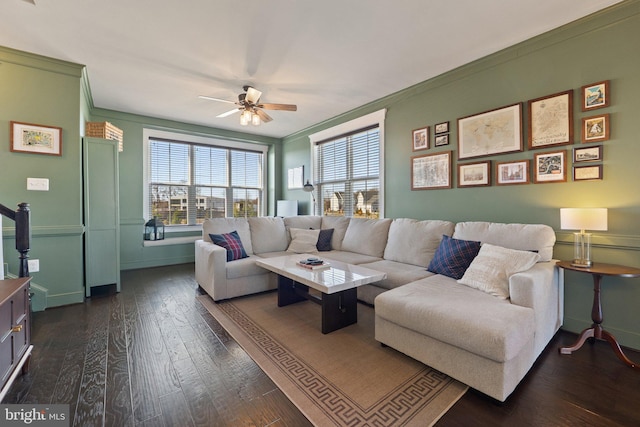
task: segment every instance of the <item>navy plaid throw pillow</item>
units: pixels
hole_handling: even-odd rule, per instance
[[[443,238],[427,270],[434,273],[444,275],[456,279],[461,279],[467,269],[480,250],[480,242],[455,239],[443,234]]]
[[[225,234],[208,234],[213,242],[213,243],[226,249],[227,251],[227,261],[231,261],[239,259],[248,257],[237,231],[233,231]]]

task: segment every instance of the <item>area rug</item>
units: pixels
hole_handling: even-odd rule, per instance
[[[279,308],[276,293],[271,292],[215,303],[206,295],[197,297],[204,306],[311,422],[318,426],[425,426],[434,424],[467,390],[467,386],[389,347],[382,347],[374,338],[374,310],[368,306],[358,303],[358,323],[325,335],[321,333],[321,314],[319,305],[307,301]]]

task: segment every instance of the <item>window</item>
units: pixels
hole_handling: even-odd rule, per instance
[[[145,217],[157,217],[169,226],[202,224],[206,218],[223,217],[247,217],[263,215],[264,183],[264,170],[266,147],[244,143],[234,143],[214,139],[149,131],[145,137],[147,156],[145,187],[146,193]]]
[[[372,218],[383,217],[382,171],[382,153],[381,122],[384,117],[384,109],[382,113],[375,113],[331,129],[329,135],[325,131],[311,136],[312,143],[313,171],[316,204],[314,213],[324,215]],[[330,136],[325,139],[319,139],[323,136]]]

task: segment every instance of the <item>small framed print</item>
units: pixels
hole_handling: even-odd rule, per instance
[[[610,137],[610,129],[609,114],[603,114],[603,115],[588,117],[582,119],[582,143],[586,143],[604,141],[608,140]]]
[[[435,135],[434,142],[435,147],[447,145],[449,144],[449,134],[445,134],[443,135]]]
[[[451,188],[451,177],[452,151],[447,151],[438,153],[426,155],[416,156],[411,159],[411,190],[446,189]]]
[[[10,151],[15,152],[42,154],[57,156],[62,156],[62,128],[58,127],[41,125],[11,121],[10,124]]]
[[[566,182],[566,150],[558,150],[560,151],[555,151],[536,154],[534,160],[534,183],[543,183]]]
[[[601,161],[603,157],[603,148],[601,144],[597,146],[578,148],[573,148],[573,163],[586,162]]]
[[[437,135],[447,133],[449,132],[449,121],[445,121],[447,122],[442,122],[435,125],[434,128],[434,133]]]
[[[491,186],[491,161],[484,161],[484,162],[461,164],[458,165],[458,187],[466,187]]]
[[[559,93],[528,101],[529,122],[528,145],[529,149],[544,148],[549,146],[569,144],[573,142],[573,89]]]
[[[587,111],[610,106],[609,80],[583,86],[581,90],[582,92],[582,111]]]
[[[522,160],[518,161],[499,162],[496,166],[496,185],[508,185],[527,184],[530,182],[529,175],[529,160]]]
[[[425,127],[423,128],[412,130],[413,147],[413,151],[423,150],[429,148],[429,127]]]
[[[590,180],[602,180],[602,171],[603,169],[601,164],[597,165],[581,166],[575,166],[573,169],[573,181]]]

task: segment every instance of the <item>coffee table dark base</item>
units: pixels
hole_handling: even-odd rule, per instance
[[[309,293],[309,287],[284,276],[278,275],[278,306],[281,307],[302,301],[309,300],[321,305],[322,315],[322,333],[326,334],[342,328],[352,324],[357,323],[357,293],[356,288],[354,288],[330,294],[320,293],[320,296],[316,296]]]

